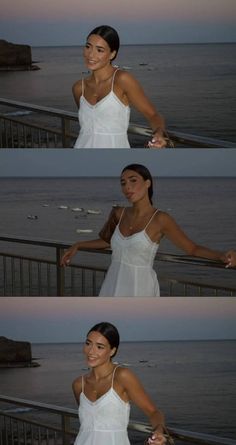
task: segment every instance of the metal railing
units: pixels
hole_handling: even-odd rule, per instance
[[[77,113],[16,101],[5,98],[0,98],[0,105],[6,106],[14,110],[23,110],[20,118],[12,117],[10,113],[4,112],[0,114],[0,148],[72,148],[78,133],[79,126]],[[235,148],[235,143],[227,141],[178,132],[169,131],[168,134],[177,147],[220,148]],[[137,125],[131,123],[128,130],[128,134],[137,136],[141,139],[138,145],[138,139],[134,142],[135,146],[142,146],[151,135],[151,129],[145,126]],[[47,124],[40,122],[43,116],[47,118]],[[50,128],[48,125],[48,120],[52,120]],[[29,120],[28,112],[31,112]],[[23,113],[26,113],[26,118]]]
[[[57,296],[94,296],[98,295],[100,287],[105,275],[107,269],[104,265],[98,266],[97,263],[103,258],[99,255],[111,255],[111,249],[101,250],[96,250],[80,249],[81,253],[91,254],[96,263],[95,266],[91,264],[87,265],[80,255],[82,264],[72,264],[66,268],[60,266],[60,259],[65,249],[70,246],[62,241],[40,240],[2,235],[0,241],[7,243],[13,243],[13,253],[4,251],[0,252],[0,272],[1,276],[0,285],[0,295],[6,296],[10,295],[25,296],[41,296],[43,295],[48,296],[52,295]],[[204,283],[199,281],[171,278],[164,276],[159,279],[161,289],[165,287],[165,292],[160,293],[163,295],[172,296],[182,295],[180,296],[236,296],[236,286],[229,286]],[[175,263],[175,264],[209,268],[213,270],[224,269],[224,264],[216,261],[194,258],[184,255],[178,255],[158,253],[155,261],[167,262],[168,264]],[[35,256],[35,253],[25,254],[14,252],[19,245],[24,245],[24,248],[32,247],[36,252],[40,248],[47,248],[47,253]],[[235,274],[236,270],[228,269],[226,274]]]
[[[78,415],[76,410],[57,406],[0,395],[0,445],[69,445],[73,443],[79,429]],[[193,432],[172,428],[169,430],[177,445],[184,443],[191,444],[214,445],[235,445],[235,440],[228,438]],[[131,433],[136,431],[143,441],[151,432],[151,428],[147,423],[143,423],[130,421],[128,429]],[[17,415],[13,411],[21,411]]]

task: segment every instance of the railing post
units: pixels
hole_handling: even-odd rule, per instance
[[[56,269],[57,287],[57,296],[63,296],[64,294],[64,268],[60,266],[60,261],[63,250],[59,247],[57,247],[56,250]]]
[[[68,432],[69,434],[70,426],[70,418],[66,415],[62,414],[61,420],[62,434],[62,445],[70,445],[70,438]]]
[[[62,117],[61,121],[62,139],[62,147],[65,148],[69,148],[70,144],[70,139],[68,135],[69,135],[70,131],[70,123],[69,119]]]

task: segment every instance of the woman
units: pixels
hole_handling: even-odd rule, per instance
[[[161,445],[165,444],[166,440],[163,434],[164,424],[164,416],[155,406],[149,397],[146,393],[138,379],[131,370],[116,365],[111,361],[117,352],[119,344],[119,333],[115,326],[106,322],[102,322],[92,327],[88,333],[83,350],[90,370],[86,375],[78,377],[73,383],[73,391],[79,407],[80,430],[74,445],[130,445],[127,433],[127,428],[129,420],[130,406],[130,402],[135,403],[147,416],[153,428],[153,435],[148,442],[154,445]]]
[[[153,183],[151,174],[145,166],[138,164],[131,164],[124,168],[121,175],[121,186],[123,194],[132,205],[131,207],[120,207],[113,209],[107,222],[99,233],[100,239],[76,243],[62,256],[61,265],[65,266],[69,264],[71,259],[80,248],[103,249],[112,247],[112,261],[98,296],[137,296],[141,297],[160,296],[158,280],[152,265],[162,237],[167,237],[170,241],[189,255],[221,261],[226,263],[226,267],[231,267],[232,251],[224,253],[198,245],[189,239],[169,214],[153,207],[152,201],[153,189]]]
[[[91,73],[87,78],[77,81],[73,86],[73,93],[75,101],[79,109],[80,134],[76,141],[74,148],[130,148],[127,136],[130,114],[130,105],[134,106],[136,109],[144,115],[153,131],[153,138],[148,144],[150,148],[162,148],[166,146],[164,121],[147,98],[137,80],[129,73],[122,70],[118,69],[112,65],[112,61],[116,58],[120,45],[118,33],[109,26],[99,26],[89,33],[84,50],[84,59],[87,67]]]

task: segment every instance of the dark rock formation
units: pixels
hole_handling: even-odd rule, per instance
[[[0,367],[9,366],[36,366],[32,362],[31,344],[29,342],[19,341],[15,341],[2,336],[0,336]]]
[[[36,66],[32,65],[32,61],[31,48],[29,45],[23,45],[10,43],[5,40],[0,40],[0,70],[25,70],[40,69]]]

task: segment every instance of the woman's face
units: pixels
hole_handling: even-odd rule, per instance
[[[88,38],[83,52],[85,63],[88,68],[89,69],[94,71],[102,68],[109,64],[115,55],[117,51],[111,51],[111,50],[108,44],[101,36],[95,34],[91,34]]]
[[[111,356],[115,353],[116,349],[111,347],[107,339],[100,333],[96,331],[93,331],[88,334],[83,350],[89,367],[96,367],[104,364],[110,362]]]
[[[148,196],[148,188],[149,188],[151,184],[149,179],[147,180],[143,179],[143,177],[138,173],[132,170],[126,170],[122,173],[121,178],[121,185],[122,191],[126,198],[132,203],[134,203],[147,196]]]

